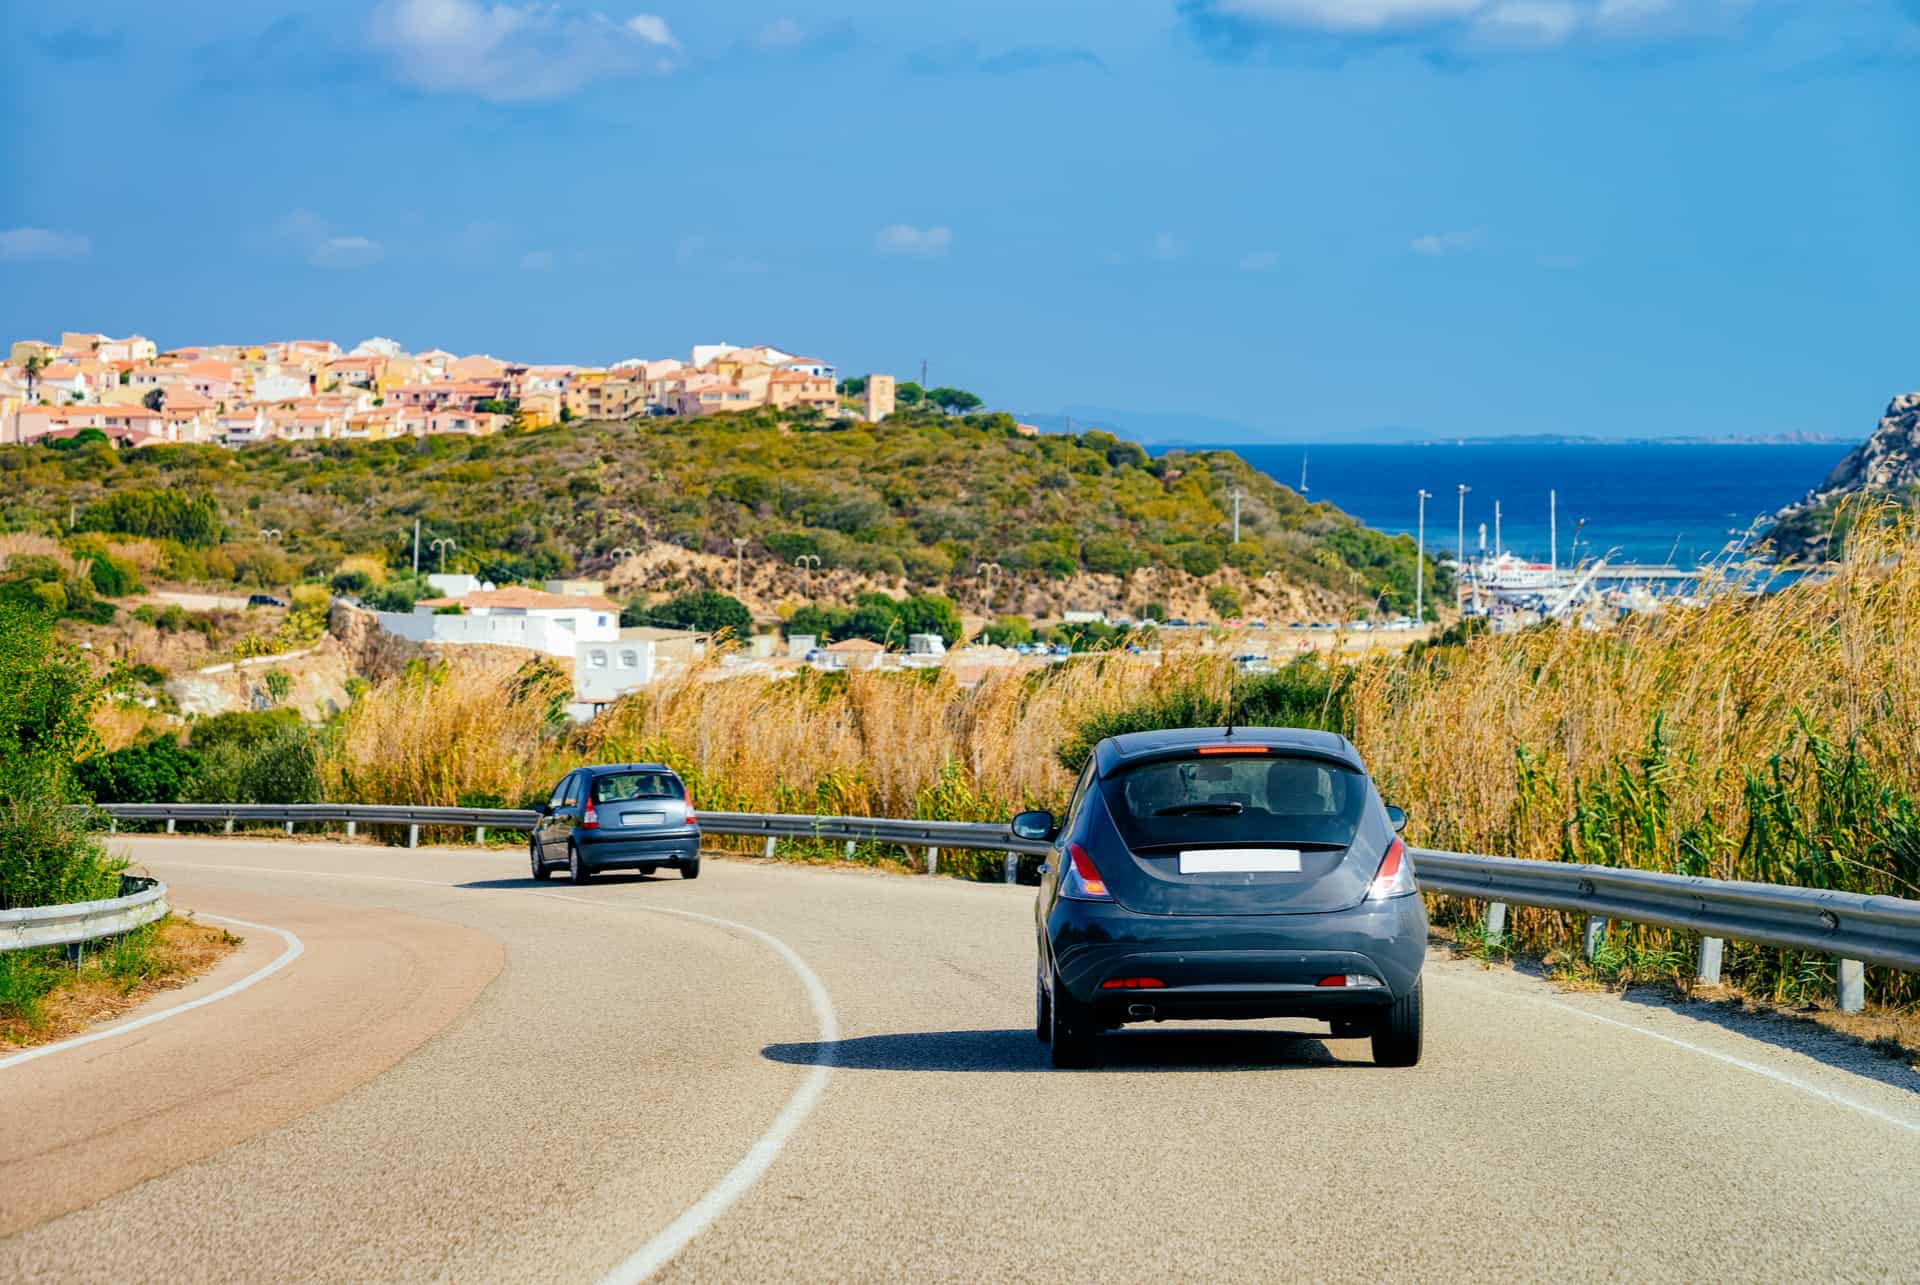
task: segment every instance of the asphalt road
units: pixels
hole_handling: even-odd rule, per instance
[[[1053,1073],[1031,1033],[1031,890],[712,860],[701,879],[605,877],[583,888],[531,882],[517,855],[183,838],[130,841],[183,906],[249,921],[248,946],[215,975],[132,1016],[216,996],[298,949],[300,953],[245,989],[116,1036],[0,1068],[0,1280],[383,1280],[801,1279],[1028,1280],[1300,1279],[1912,1279],[1920,1259],[1920,1075],[1826,1035],[1552,988],[1533,978],[1435,958],[1429,963],[1427,1057],[1412,1071],[1371,1067],[1364,1042],[1322,1041],[1311,1023],[1132,1029],[1109,1040],[1100,1071]]]

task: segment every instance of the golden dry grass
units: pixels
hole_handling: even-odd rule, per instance
[[[12,1011],[0,1016],[0,1051],[38,1045],[76,1034],[95,1024],[121,1016],[155,994],[183,986],[207,972],[239,946],[243,939],[227,931],[175,914],[152,926],[148,936],[131,948],[127,957],[117,957],[113,948],[92,951],[76,966],[56,965],[63,974],[28,1013]]]

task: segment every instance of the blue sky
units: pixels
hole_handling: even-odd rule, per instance
[[[1245,425],[1277,440],[1362,434],[1864,432],[1890,394],[1920,385],[1920,0],[971,0],[963,6],[868,0],[803,10],[790,2],[580,7],[448,0],[346,0],[324,6],[95,2],[81,18],[46,9],[11,41],[0,162],[15,180],[0,187],[0,334],[143,331],[165,345],[300,335],[585,362],[683,352],[694,341],[769,342],[834,359],[846,371],[919,369],[1022,413],[1091,406]]]

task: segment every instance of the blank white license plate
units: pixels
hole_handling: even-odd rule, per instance
[[[1179,859],[1179,871],[1183,874],[1281,872],[1294,873],[1302,870],[1299,850],[1267,848],[1253,849],[1216,849],[1181,852]]]
[[[622,820],[625,826],[659,826],[665,818],[660,814],[650,813],[636,813],[631,812],[623,814]]]

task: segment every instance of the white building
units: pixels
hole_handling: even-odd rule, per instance
[[[605,598],[554,595],[531,589],[514,587],[471,592],[462,596],[421,600],[411,613],[376,612],[381,628],[413,642],[448,645],[498,645],[575,658],[582,642],[611,642],[619,639],[619,605]]]

